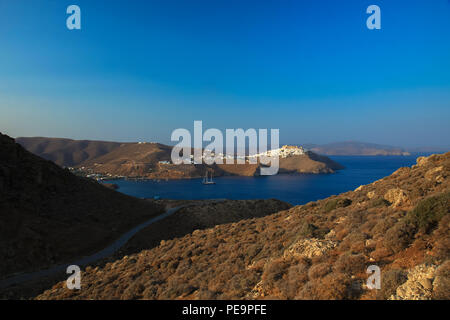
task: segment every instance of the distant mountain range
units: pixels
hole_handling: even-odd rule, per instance
[[[411,155],[408,151],[403,148],[377,144],[360,142],[352,141],[348,141],[344,142],[338,142],[321,145],[311,144],[303,145],[308,149],[319,154],[328,155],[392,155],[396,155],[400,156]]]
[[[402,156],[406,156],[417,153],[444,153],[450,150],[450,148],[438,147],[427,147],[405,148],[397,147],[393,146],[370,143],[354,141],[346,141],[342,142],[336,142],[322,145],[316,144],[303,144],[304,147],[316,153],[324,155],[353,155],[384,156],[389,155]]]
[[[39,156],[52,161],[61,166],[67,167],[76,166],[86,161],[100,157],[126,144],[122,143],[101,141],[75,140],[60,138],[33,137],[31,138],[15,138],[16,142],[23,146],[27,150]]]

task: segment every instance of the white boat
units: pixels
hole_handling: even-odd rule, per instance
[[[213,173],[212,169],[211,171],[207,170],[209,171],[206,171],[205,176],[203,179],[202,183],[205,185],[211,185],[216,184],[213,180]],[[211,172],[211,175],[209,179],[209,176],[208,172],[209,172]]]

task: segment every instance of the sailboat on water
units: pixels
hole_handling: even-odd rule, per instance
[[[216,184],[213,180],[213,172],[212,170],[208,170],[207,172],[206,170],[205,177],[203,179],[202,183],[205,185],[211,185]],[[211,173],[210,178],[209,176],[209,172]]]

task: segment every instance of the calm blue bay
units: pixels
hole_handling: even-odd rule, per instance
[[[324,198],[354,189],[361,185],[370,183],[389,175],[400,167],[414,165],[419,154],[412,156],[329,156],[334,160],[347,167],[334,174],[281,175],[260,177],[219,177],[215,178],[216,185],[203,185],[199,179],[159,181],[142,181],[120,180],[108,181],[118,184],[120,192],[140,198],[152,198],[156,196],[169,199],[261,199],[276,198],[290,203],[294,205],[302,204]]]

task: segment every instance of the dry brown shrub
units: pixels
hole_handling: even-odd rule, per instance
[[[372,230],[372,234],[374,238],[380,236],[384,236],[384,235],[388,229],[390,229],[396,222],[396,220],[392,217],[385,217],[387,218],[383,218],[379,219],[375,226],[374,226]]]
[[[370,203],[370,207],[386,207],[392,204],[388,201],[382,198],[374,198],[376,199],[372,199]]]
[[[366,247],[365,246],[365,241],[359,241],[355,242],[351,245],[350,250],[353,253],[358,253],[365,252]]]
[[[396,253],[406,248],[410,245],[414,238],[416,232],[416,228],[414,225],[410,224],[404,220],[401,220],[386,232],[384,239],[384,246],[389,249]]]
[[[201,288],[198,292],[197,297],[198,299],[203,300],[212,300],[216,299],[217,295],[217,293],[204,288]]]
[[[265,283],[266,284],[270,286],[274,284],[276,281],[280,280],[287,271],[289,264],[283,259],[277,259],[270,261],[266,266],[262,275],[262,279]]]
[[[433,299],[442,300],[450,300],[450,260],[448,260],[441,265],[441,266],[437,268],[436,273],[436,277],[434,282],[434,286],[432,295]]]
[[[397,287],[404,283],[407,279],[407,276],[405,272],[401,270],[390,270],[383,273],[381,279],[381,289],[377,293],[377,299],[384,299],[384,300],[388,299],[391,295],[395,294]]]
[[[450,214],[441,219],[438,227],[433,234],[433,238],[436,240],[435,245],[433,249],[436,258],[443,260],[450,258]]]
[[[300,289],[308,280],[308,270],[309,266],[307,264],[299,263],[300,264],[293,265],[289,268],[287,272],[282,279],[278,280],[274,285],[277,290],[282,298],[287,299],[294,299],[297,295]]]
[[[317,278],[321,278],[331,272],[331,265],[328,263],[324,262],[322,263],[316,264],[311,267],[308,272],[308,278],[312,280]]]
[[[359,210],[357,211],[352,211],[348,214],[348,218],[346,220],[344,225],[350,230],[356,228],[360,226],[365,222],[367,213],[365,211]]]
[[[336,239],[340,241],[342,240],[348,235],[349,231],[347,228],[342,228],[341,230],[336,233]]]
[[[372,234],[372,231],[375,226],[376,226],[377,222],[378,219],[374,219],[372,216],[370,220],[365,222],[360,228],[361,231],[367,234]]]
[[[353,275],[355,275],[359,273],[364,272],[366,262],[366,258],[362,254],[358,254],[354,255],[354,254],[345,253],[340,256],[334,265],[334,270],[338,271],[339,272],[348,274]]]
[[[324,277],[312,280],[308,282],[303,286],[298,295],[295,299],[314,300],[338,300],[349,299],[351,279],[348,275],[340,273],[330,273]]]
[[[350,249],[355,243],[361,243],[362,241],[362,249],[364,248],[364,244],[366,239],[367,239],[367,235],[359,231],[354,231],[346,236],[341,243],[339,247],[340,252],[341,251],[346,251]]]
[[[391,255],[391,251],[389,249],[382,247],[380,247],[378,248],[372,252],[371,251],[370,257],[372,258],[376,261],[381,261]]]

